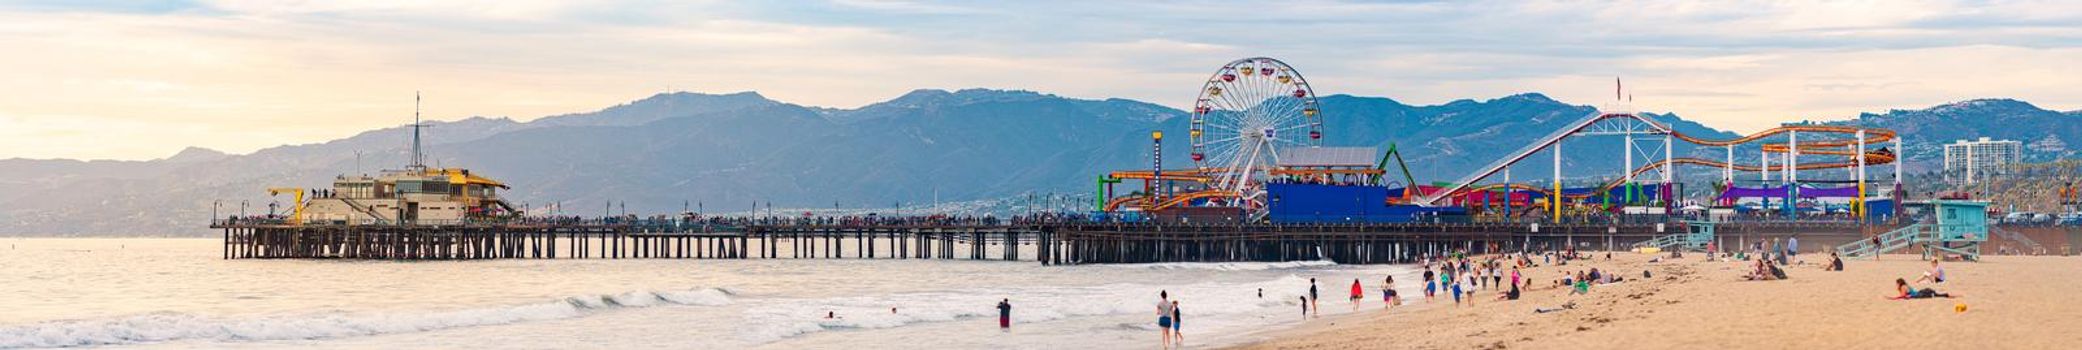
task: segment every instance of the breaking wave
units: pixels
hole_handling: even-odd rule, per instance
[[[698,306],[720,306],[732,303],[732,293],[724,289],[708,288],[682,291],[650,292],[641,291],[616,294],[577,296],[539,303],[493,307],[437,311],[333,312],[247,318],[220,318],[173,312],[144,314],[107,319],[52,321],[16,326],[0,326],[0,348],[99,346],[188,340],[245,341],[319,339],[420,332],[466,327],[512,324],[526,322],[575,318],[609,310],[667,305]]]

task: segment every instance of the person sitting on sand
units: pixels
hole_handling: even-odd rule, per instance
[[[1521,291],[1518,285],[1515,282],[1509,286],[1506,292],[1499,296],[1497,300],[1518,300],[1521,295]]]
[[[1761,259],[1754,261],[1753,269],[1748,275],[1744,276],[1746,280],[1760,281],[1763,280],[1772,280],[1773,275],[1771,274],[1768,266],[1769,264],[1764,260]]]
[[[1926,272],[1914,282],[1920,283],[1927,281],[1934,283],[1943,283],[1947,280],[1945,272],[1941,266],[1939,266],[1939,260],[1934,258],[1931,262],[1931,270]]]
[[[1843,271],[1844,267],[1843,262],[1839,254],[1834,251],[1830,251],[1830,261],[1829,266],[1825,267],[1825,271]]]
[[[1907,281],[1903,279],[1897,278],[1897,295],[1888,299],[1901,300],[1915,299],[1936,298],[1956,298],[1960,296],[1938,292],[1931,288],[1916,289],[1908,285]]]

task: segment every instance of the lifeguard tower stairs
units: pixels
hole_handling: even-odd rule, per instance
[[[1862,240],[1837,247],[1837,252],[1846,257],[1866,257],[1875,258],[1879,255],[1913,247],[1921,247],[1924,260],[1950,254],[1957,255],[1966,260],[1977,261],[1981,254],[1981,245],[1987,240],[1990,230],[1987,220],[1986,209],[1988,202],[1947,200],[1936,200],[1922,203],[1913,203],[1904,208],[1916,216],[1918,222]]]

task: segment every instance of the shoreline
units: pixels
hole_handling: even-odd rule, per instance
[[[1957,299],[1889,300],[1895,278],[1916,279],[1929,265],[1912,255],[1888,255],[1875,260],[1845,260],[1846,272],[1823,271],[1815,261],[1785,267],[1790,279],[1777,281],[1741,281],[1746,262],[1706,262],[1702,253],[1652,264],[1650,255],[1621,252],[1608,262],[1601,257],[1564,266],[1545,265],[1524,271],[1533,286],[1517,301],[1497,301],[1493,292],[1480,293],[1473,307],[1398,308],[1388,313],[1354,314],[1348,319],[1311,320],[1295,327],[1265,331],[1262,340],[1230,347],[1241,349],[1350,349],[1354,348],[1491,349],[1524,348],[1606,349],[1615,348],[1941,348],[2052,348],[2082,343],[2082,335],[2069,329],[2082,315],[2082,307],[2070,301],[2075,280],[2082,280],[2082,257],[1987,256],[1982,262],[1943,262],[1952,279],[1944,284],[1910,283],[1917,288],[1931,287],[1961,296]],[[1627,276],[1627,282],[1594,286],[1588,295],[1572,295],[1548,283],[1561,272],[1594,268]],[[1554,308],[1573,301],[1575,309],[1536,314],[1534,308]],[[1955,303],[1969,306],[1967,312],[1953,312]],[[1643,270],[1652,271],[1653,278],[1639,279]],[[1826,259],[1826,256],[1804,255],[1800,259]]]

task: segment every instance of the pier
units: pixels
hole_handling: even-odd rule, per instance
[[[1031,261],[1049,265],[1185,262],[1261,262],[1325,260],[1351,264],[1401,263],[1458,250],[1476,254],[1577,248],[1581,250],[1625,250],[1632,244],[1684,231],[1682,223],[1562,223],[1218,224],[1063,222],[1007,224],[810,224],[787,222],[726,225],[648,222],[587,221],[560,223],[487,223],[430,225],[294,225],[277,222],[218,222],[211,226],[223,232],[223,259],[350,259],[383,260],[577,259],[945,259]],[[1717,227],[1721,247],[1737,247],[1760,240],[1795,237],[1819,246],[1853,241],[1892,228],[1847,222],[1728,222]]]

